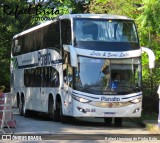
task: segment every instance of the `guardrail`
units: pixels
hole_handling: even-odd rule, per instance
[[[4,134],[5,133],[4,128],[5,127],[7,127],[11,133],[12,133],[12,132],[11,128],[14,127],[16,127],[16,121],[13,117],[12,106],[12,94],[10,93],[1,93],[0,91],[0,132],[1,130]]]

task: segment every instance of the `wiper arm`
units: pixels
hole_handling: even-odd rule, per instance
[[[74,47],[78,46],[77,45],[77,41],[75,36],[74,38]]]

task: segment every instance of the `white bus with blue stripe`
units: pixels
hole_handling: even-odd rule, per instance
[[[133,20],[124,16],[101,14],[71,14],[67,15],[64,15],[52,21],[46,22],[16,35],[13,38],[11,64],[11,90],[14,96],[15,106],[19,107],[20,114],[26,116],[30,115],[30,111],[35,111],[47,113],[55,121],[67,122],[68,117],[102,117],[107,125],[111,124],[113,117],[115,125],[122,125],[122,118],[129,117],[140,117],[142,110],[142,91],[141,87],[142,73],[142,63],[141,58],[142,50],[146,51],[149,55],[149,60],[150,68],[154,67],[155,56],[151,50],[147,48],[141,48],[139,42],[136,26]]]

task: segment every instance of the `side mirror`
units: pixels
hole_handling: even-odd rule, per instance
[[[70,45],[69,47],[70,53],[71,66],[73,67],[77,67],[78,63],[77,59],[77,55],[76,51],[74,47]]]
[[[159,100],[160,98],[160,86],[159,84],[157,92],[159,96]]]
[[[150,69],[155,68],[155,56],[152,50],[148,48],[144,47],[140,47],[142,48],[142,51],[146,52],[148,54],[149,60],[149,67]]]
[[[63,49],[66,51],[70,52],[70,56],[71,66],[73,67],[77,67],[78,63],[77,59],[77,55],[75,47],[74,47],[71,45],[63,45]]]

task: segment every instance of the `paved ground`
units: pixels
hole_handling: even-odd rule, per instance
[[[83,133],[92,134],[150,134],[146,129],[146,128],[134,122],[128,120],[124,122],[122,127],[116,127],[112,126],[107,128],[103,122],[103,119],[93,119],[88,118],[87,121],[83,119],[73,120],[68,124],[63,124],[60,122],[55,122],[51,121],[47,118],[44,116],[37,116],[30,118],[25,118],[21,116],[17,115],[15,115],[15,116],[17,123],[17,128],[12,130],[15,132],[13,133],[28,134],[26,133],[35,134],[79,134]]]
[[[158,142],[160,141],[156,141],[157,135],[152,136],[149,131],[145,127],[138,124],[130,120],[125,120],[122,127],[116,127],[112,126],[107,128],[103,122],[103,119],[97,118],[93,120],[93,119],[88,118],[88,119],[84,121],[84,119],[73,120],[68,124],[63,124],[59,122],[54,122],[49,120],[46,116],[42,115],[33,115],[32,118],[25,118],[19,115],[16,110],[14,116],[16,118],[17,124],[17,128],[11,130],[13,131],[15,136],[14,139],[18,139],[19,136],[22,140],[20,141],[15,140],[17,141],[10,140],[4,141],[0,140],[0,143],[2,142],[9,143],[24,143],[28,142],[39,143],[52,143],[50,142],[57,143],[57,142],[64,143],[78,143],[76,142],[85,143],[111,143],[130,142],[130,143],[134,142],[141,143],[154,142]],[[32,136],[32,140],[34,137],[40,139],[41,136],[43,140],[39,141],[24,141],[26,137],[31,139]],[[5,129],[6,132],[8,132],[8,129]],[[159,138],[160,136],[160,135],[158,135]]]

